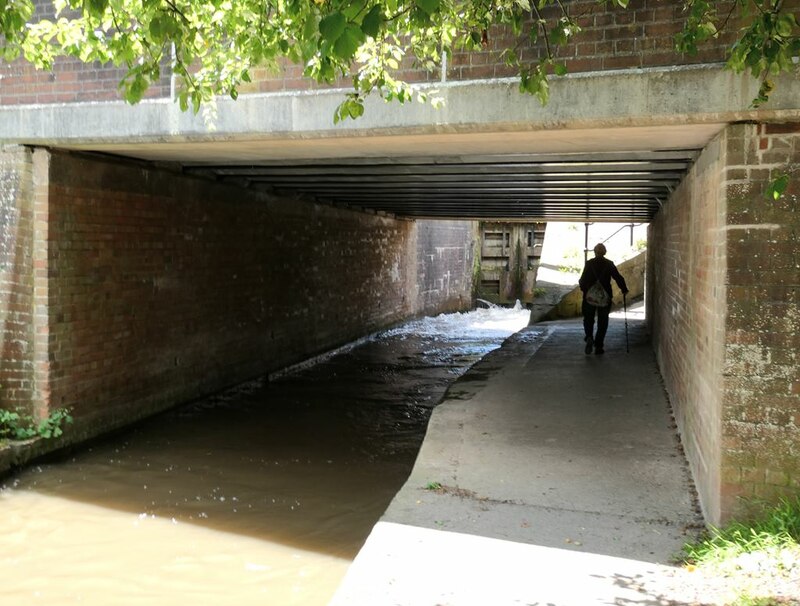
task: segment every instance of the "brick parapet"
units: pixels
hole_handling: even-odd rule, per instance
[[[52,70],[46,71],[36,69],[29,63],[23,60],[18,60],[10,63],[0,60],[0,105],[77,103],[82,102],[117,100],[121,98],[119,86],[128,69],[111,64],[91,63],[83,63],[79,59],[70,57],[60,57],[55,60]],[[145,95],[148,98],[169,97],[171,75],[169,66],[166,61],[162,67],[161,78],[151,86]],[[52,0],[34,0],[37,18],[53,19],[55,15]]]
[[[737,29],[733,23],[717,38],[705,42],[696,56],[688,56],[675,51],[674,37],[681,29],[685,17],[679,3],[668,0],[632,0],[626,10],[609,3],[602,7],[594,0],[577,0],[566,5],[582,28],[574,42],[555,50],[556,58],[573,73],[720,62],[724,60],[726,50],[734,41]],[[67,57],[57,61],[52,72],[37,71],[25,62],[0,63],[0,105],[85,102],[119,99],[118,87],[125,70],[97,64],[86,65]],[[498,26],[489,31],[487,48],[477,51],[456,51],[447,60],[445,81],[465,81],[515,76],[516,72],[504,64],[503,49],[515,47],[524,61],[533,61],[545,54],[544,43],[519,42],[508,28]],[[243,84],[242,94],[323,89],[328,85],[317,85],[302,76],[303,66],[281,61],[275,69],[257,67],[252,70],[252,82]],[[430,70],[408,58],[402,64],[399,77],[413,83],[441,81],[441,64]],[[170,68],[165,62],[161,78],[146,94],[151,98],[170,96]],[[51,3],[38,0],[39,10]],[[350,82],[338,81],[335,86],[350,86]],[[552,15],[559,9],[551,7],[545,10]]]

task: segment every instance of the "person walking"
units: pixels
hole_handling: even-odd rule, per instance
[[[579,280],[579,285],[583,294],[582,311],[586,345],[585,350],[586,355],[591,354],[593,348],[596,355],[604,354],[604,340],[608,327],[610,310],[613,298],[611,281],[613,277],[624,296],[629,292],[624,279],[613,262],[605,258],[607,250],[603,244],[599,243],[593,248],[595,257],[587,261]],[[597,315],[597,331],[594,335],[594,323],[595,315]]]

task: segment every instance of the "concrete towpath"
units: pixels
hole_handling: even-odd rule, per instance
[[[577,321],[540,324],[517,333],[458,380],[432,415],[421,451],[409,478],[367,540],[331,602],[331,606],[517,605],[584,606],[594,604],[643,605],[692,603],[684,570],[669,565],[687,539],[693,538],[702,524],[684,457],[643,321],[630,321],[628,354],[622,320],[612,320],[604,356],[584,355],[581,324]]]

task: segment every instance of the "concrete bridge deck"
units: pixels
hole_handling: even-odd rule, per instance
[[[455,383],[434,413],[413,472],[369,537],[332,601],[332,605],[477,605],[546,604],[552,605],[692,603],[692,588],[686,572],[669,564],[702,525],[689,474],[643,321],[629,320],[630,353],[626,353],[624,322],[612,318],[605,356],[584,355],[581,323],[574,321],[539,324],[517,333]]]

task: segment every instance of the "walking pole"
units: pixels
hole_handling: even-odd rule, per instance
[[[629,353],[629,345],[628,330],[626,302],[626,295],[627,294],[623,293],[623,299],[624,321],[625,325],[626,347],[626,353]]]

